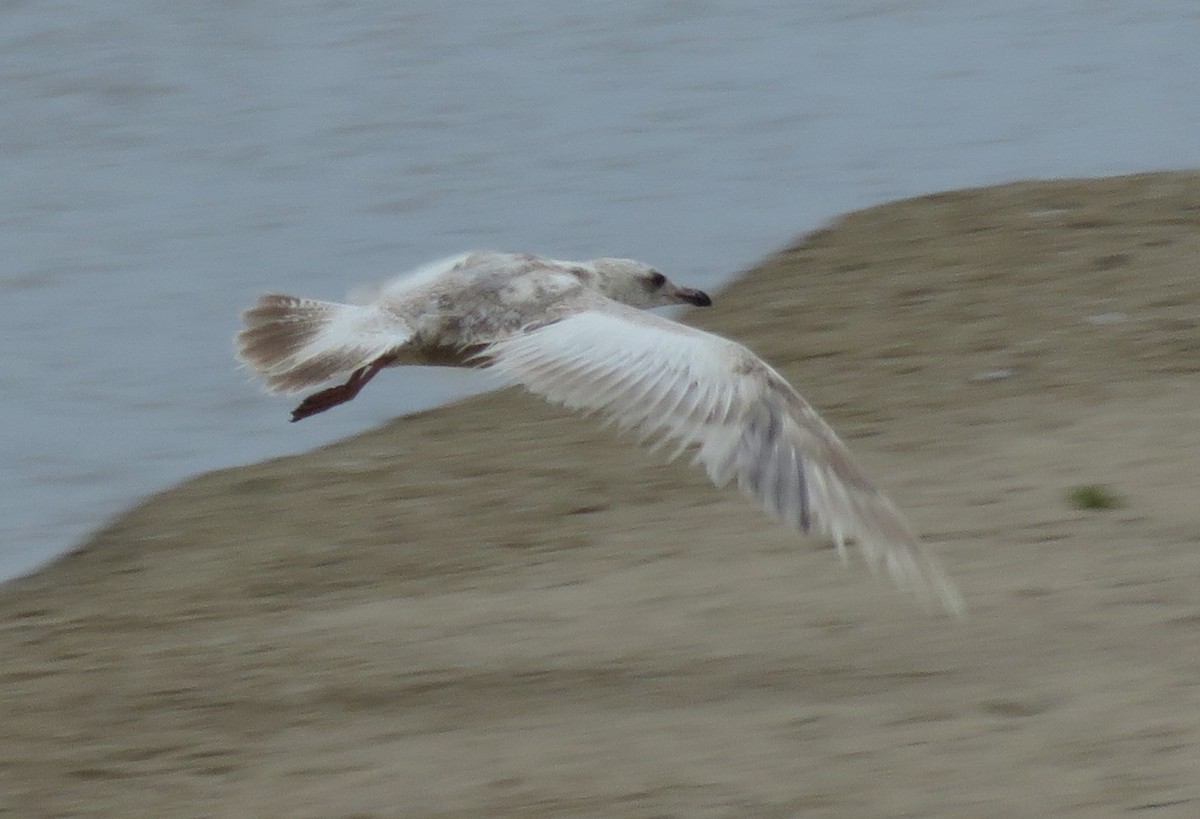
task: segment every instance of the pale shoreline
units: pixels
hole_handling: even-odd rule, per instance
[[[763,262],[686,320],[745,342],[790,378],[847,439],[867,469],[909,515],[961,586],[973,613],[964,625],[925,616],[912,599],[777,526],[734,492],[718,492],[684,464],[668,465],[594,425],[510,390],[416,415],[309,454],[201,476],[148,499],[39,573],[4,584],[0,600],[4,695],[0,700],[0,807],[17,816],[1044,816],[1107,816],[1156,805],[1154,817],[1196,814],[1200,708],[1198,496],[1200,489],[1200,172],[1008,185],[911,199],[851,214]],[[1063,498],[1071,485],[1109,484],[1126,504],[1104,514],[1073,511]],[[402,373],[371,386],[403,391]]]

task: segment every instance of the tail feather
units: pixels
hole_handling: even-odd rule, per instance
[[[366,365],[404,343],[409,334],[393,320],[387,322],[374,307],[341,304],[278,294],[269,294],[261,297],[256,306],[242,314],[246,327],[237,336],[238,356],[264,378],[270,391],[288,392],[306,389],[343,373],[347,373]]]

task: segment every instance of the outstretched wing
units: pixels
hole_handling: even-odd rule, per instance
[[[847,540],[857,543],[871,567],[883,565],[900,585],[917,588],[937,597],[948,610],[958,615],[965,609],[962,599],[942,569],[923,547],[892,503],[866,479],[837,435],[780,375],[745,347],[712,334],[615,303],[566,316],[562,320],[492,343],[484,354],[494,370],[550,401],[574,409],[601,413],[624,429],[637,429],[644,441],[675,442],[673,458],[694,447],[696,460],[718,487],[733,481],[748,495],[788,525],[806,532],[813,528],[832,538],[843,555]]]

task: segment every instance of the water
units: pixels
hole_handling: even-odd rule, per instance
[[[290,401],[266,398],[232,365],[231,342],[239,311],[263,290],[280,289],[329,298],[430,259],[473,247],[544,252],[566,258],[620,254],[645,258],[684,282],[710,287],[838,213],[898,197],[1030,177],[1096,175],[1200,165],[1200,8],[1191,0],[1152,3],[920,0],[720,0],[681,2],[514,0],[498,4],[413,0],[192,2],[63,0],[0,5],[0,388],[0,577],[24,572],[68,547],[134,499],[199,471],[297,452],[481,387],[477,374],[431,371],[390,378],[338,411],[299,425],[286,424]]]

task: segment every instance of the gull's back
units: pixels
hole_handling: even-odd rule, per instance
[[[524,254],[489,252],[468,253],[432,264],[385,284],[373,297],[371,306],[411,327],[417,345],[464,348],[489,343],[516,333],[534,323],[541,324],[586,307],[602,296],[587,285],[589,272],[583,265]]]

